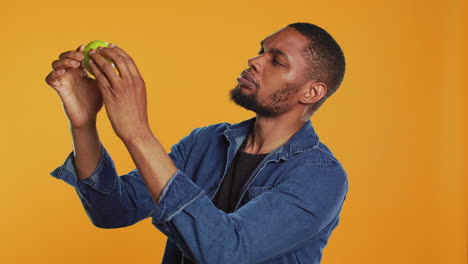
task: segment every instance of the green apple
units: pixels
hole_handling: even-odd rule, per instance
[[[95,40],[93,41],[92,41],[86,45],[83,52],[84,56],[83,63],[84,67],[86,68],[88,72],[92,74],[92,72],[89,65],[89,52],[91,49],[95,50],[99,47],[108,47],[109,45],[109,43],[104,41],[99,40]],[[110,60],[106,58],[107,62],[108,61],[114,66],[111,60]]]

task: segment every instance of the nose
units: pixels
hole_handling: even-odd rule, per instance
[[[257,71],[257,73],[261,71],[261,64],[259,60],[260,58],[260,56],[255,57],[251,58],[248,60],[248,64],[249,68],[252,68],[256,73]]]

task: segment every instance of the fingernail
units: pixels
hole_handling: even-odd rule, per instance
[[[72,60],[70,63],[74,66],[78,66],[79,64],[79,62]]]
[[[64,69],[59,69],[56,71],[58,74],[62,74],[64,71]]]
[[[97,51],[100,52],[103,48],[101,46],[97,48]]]
[[[113,43],[110,43],[109,46],[110,48],[114,48],[117,46]]]
[[[93,49],[92,48],[89,52],[89,54],[94,54],[97,52]]]
[[[91,59],[90,58],[88,62],[91,64],[93,64],[95,62]]]

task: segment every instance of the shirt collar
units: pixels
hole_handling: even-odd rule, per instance
[[[318,147],[319,143],[319,138],[313,127],[312,121],[308,120],[286,143],[271,152],[278,159],[284,159],[286,160],[290,157],[298,153],[316,148]],[[236,141],[236,147],[239,147],[240,145],[251,130],[255,123],[256,117],[252,118],[241,122],[240,123],[232,124],[226,127],[224,134],[231,144]]]

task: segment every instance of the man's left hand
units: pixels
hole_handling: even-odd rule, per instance
[[[145,83],[132,58],[122,49],[114,44],[110,44],[108,48],[99,47],[96,52],[90,54],[90,67],[97,81],[102,94],[107,114],[114,130],[118,137],[125,142],[130,139],[144,134],[150,132],[150,130],[147,113],[147,99]],[[117,69],[118,75],[111,64],[106,58],[113,62]]]

